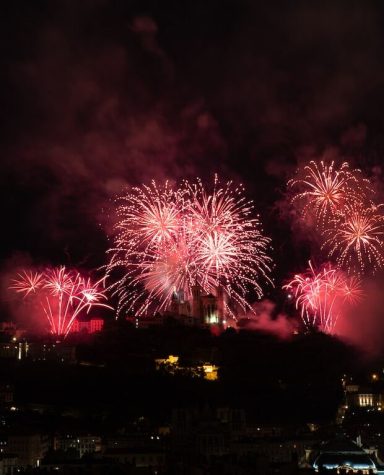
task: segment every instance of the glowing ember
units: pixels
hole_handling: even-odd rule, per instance
[[[41,307],[49,323],[51,333],[58,336],[66,337],[79,314],[84,311],[89,312],[92,307],[96,306],[110,308],[105,302],[106,296],[99,287],[102,281],[92,284],[90,279],[85,279],[78,273],[74,271],[67,271],[64,266],[58,268],[46,269],[41,272],[23,271],[14,279],[10,288],[30,299],[35,299]]]

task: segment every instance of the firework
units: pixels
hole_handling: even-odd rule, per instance
[[[189,252],[182,233],[184,208],[183,193],[179,190],[174,191],[166,181],[165,186],[158,186],[153,180],[150,186],[135,187],[128,193],[118,198],[116,211],[117,219],[115,241],[115,247],[109,250],[110,261],[107,267],[107,275],[118,269],[123,270],[123,276],[110,286],[112,293],[118,296],[119,304],[117,310],[118,314],[125,307],[137,310],[138,315],[145,313],[152,302],[158,302],[157,310],[164,308],[170,300],[175,289],[189,287],[191,276],[189,269]]]
[[[200,284],[210,292],[218,286],[222,286],[228,295],[239,303],[242,308],[249,308],[247,301],[244,297],[247,293],[247,289],[252,288],[258,296],[262,297],[262,289],[259,280],[268,280],[271,261],[266,252],[269,246],[270,239],[264,236],[258,216],[254,212],[254,203],[245,198],[243,186],[235,186],[231,181],[221,187],[217,177],[215,177],[213,193],[208,193],[200,180],[192,184],[185,182],[184,185],[190,198],[189,203],[189,223],[192,223],[191,241],[197,268],[203,269],[203,278]]]
[[[298,170],[296,178],[289,180],[288,187],[295,192],[291,202],[297,207],[303,219],[308,220],[321,228],[330,219],[334,218],[337,213],[343,212],[345,206],[352,203],[363,202],[372,191],[368,180],[363,178],[360,170],[356,169],[351,169],[347,162],[343,162],[338,168],[333,161],[329,164],[322,161],[318,162],[312,161],[309,164]]]
[[[42,274],[38,272],[32,271],[25,271],[25,270],[17,275],[17,279],[13,280],[13,285],[10,287],[17,292],[24,293],[25,297],[31,293],[35,293],[40,287],[42,283]]]
[[[166,181],[164,188],[158,188],[153,180],[150,186],[143,185],[143,188],[136,187],[132,189],[132,192],[119,198],[119,205],[117,209],[117,213],[119,218],[118,228],[124,241],[134,248],[139,244],[144,245],[149,249],[177,239],[179,227],[180,207],[181,201],[178,194],[176,194]]]
[[[25,298],[34,299],[40,305],[49,324],[51,333],[64,338],[68,335],[74,322],[79,315],[84,311],[88,313],[92,307],[97,306],[111,309],[111,307],[105,303],[106,297],[100,287],[102,280],[92,284],[90,278],[86,279],[76,272],[68,270],[63,266],[58,268],[48,268],[41,272],[29,271],[24,271],[18,274],[10,287],[18,293],[23,294]]]
[[[193,285],[198,285],[206,292],[216,293],[218,285],[223,288],[227,297],[239,303],[243,308],[248,307],[246,296],[250,289],[262,295],[260,278],[268,279],[272,259],[266,254],[271,240],[263,235],[258,217],[253,217],[253,204],[245,199],[242,188],[228,183],[222,188],[216,176],[213,190],[210,194],[199,179],[195,183],[184,182],[174,190],[166,183],[161,187],[152,182],[151,186],[137,187],[117,200],[117,222],[113,248],[109,250],[110,260],[106,268],[108,276],[120,268],[124,274],[111,285],[112,292],[119,297],[118,313],[124,309],[140,315],[168,308],[174,292],[180,292],[187,298],[191,298]]]
[[[296,303],[296,308],[300,310],[302,319],[306,327],[311,328],[317,328],[327,333],[332,333],[339,316],[345,312],[346,308],[357,303],[361,299],[362,295],[361,283],[357,277],[349,277],[344,273],[328,264],[317,272],[309,262],[309,268],[306,273],[295,275],[293,279],[287,284],[283,288],[293,293]]]
[[[328,250],[329,257],[335,257],[338,265],[349,273],[363,274],[369,269],[376,271],[384,266],[384,217],[381,212],[382,205],[377,206],[351,203],[353,204],[346,206],[343,214],[337,214],[330,222],[328,227],[324,232],[325,240],[323,246],[324,249]]]

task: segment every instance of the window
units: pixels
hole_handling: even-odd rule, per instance
[[[362,407],[373,406],[373,394],[359,394],[359,406]]]

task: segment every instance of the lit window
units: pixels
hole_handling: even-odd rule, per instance
[[[359,394],[359,405],[360,407],[364,407],[373,406],[373,395],[371,394]]]

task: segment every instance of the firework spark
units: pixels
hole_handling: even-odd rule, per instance
[[[118,226],[122,238],[126,243],[130,243],[133,249],[140,243],[140,245],[144,244],[148,248],[155,248],[163,243],[176,240],[179,228],[179,219],[181,208],[181,203],[180,196],[171,189],[167,181],[162,189],[158,187],[153,180],[150,186],[143,185],[142,188],[134,187],[131,193],[124,195],[119,198],[119,205],[117,209],[117,214],[120,220]]]
[[[167,183],[161,188],[153,182],[151,187],[133,188],[131,192],[118,199],[115,245],[109,252],[110,260],[106,268],[108,276],[118,269],[123,269],[123,276],[110,286],[119,299],[118,313],[124,309],[142,315],[149,311],[154,312],[167,308],[175,291],[180,292],[187,298],[191,297],[193,285],[198,285],[207,292],[216,293],[217,286],[222,286],[227,296],[238,303],[244,308],[248,306],[246,295],[250,290],[262,295],[260,278],[268,279],[272,259],[266,254],[271,240],[263,235],[258,217],[253,217],[253,204],[245,199],[242,187],[235,187],[229,182],[222,188],[216,176],[213,192],[209,193],[199,179],[195,183],[183,182],[179,188],[171,189]]]
[[[381,212],[382,205],[377,206],[371,205],[357,204],[353,204],[346,206],[343,214],[338,214],[330,221],[329,226],[324,232],[325,240],[322,248],[327,249],[330,257],[335,257],[338,265],[349,273],[363,274],[369,269],[376,271],[384,266],[384,217]]]
[[[208,193],[200,180],[192,184],[185,182],[184,185],[190,198],[189,219],[193,224],[193,230],[190,238],[194,252],[197,267],[203,269],[203,280],[201,284],[210,292],[219,285],[223,287],[228,295],[239,303],[242,308],[250,307],[244,297],[250,286],[261,298],[263,292],[259,282],[260,277],[267,281],[271,262],[265,251],[269,248],[270,239],[263,235],[259,218],[254,212],[254,205],[252,201],[248,201],[244,195],[244,189],[241,185],[236,187],[229,181],[222,188],[216,176],[213,193]]]
[[[27,271],[23,270],[22,272],[17,274],[17,279],[14,280],[11,288],[20,293],[23,293],[26,298],[30,293],[34,293],[41,287],[42,283],[42,274],[38,272],[32,271]]]
[[[66,337],[70,331],[73,324],[80,313],[84,311],[88,313],[92,307],[97,306],[111,309],[111,307],[105,303],[106,297],[100,287],[103,279],[93,284],[90,279],[86,279],[77,272],[68,270],[64,266],[57,268],[48,268],[41,272],[29,271],[24,271],[18,274],[9,287],[19,293],[24,294],[25,298],[35,299],[41,307],[48,321],[51,333],[60,337]]]
[[[339,168],[332,161],[329,165],[323,161],[318,162],[312,161],[309,164],[298,170],[296,178],[289,180],[288,187],[295,192],[292,202],[298,209],[303,219],[308,219],[317,226],[322,227],[329,219],[334,218],[335,214],[342,211],[347,204],[364,201],[371,191],[369,181],[363,178],[360,170],[356,169],[351,169],[347,162],[343,162]]]
[[[311,328],[317,328],[327,333],[332,333],[336,323],[341,314],[343,314],[346,308],[357,303],[361,299],[362,295],[361,283],[359,279],[355,277],[349,277],[339,270],[327,265],[318,271],[314,269],[310,262],[307,273],[295,275],[293,279],[287,284],[283,288],[293,293],[296,303],[296,308],[300,309],[301,317],[306,327]]]

